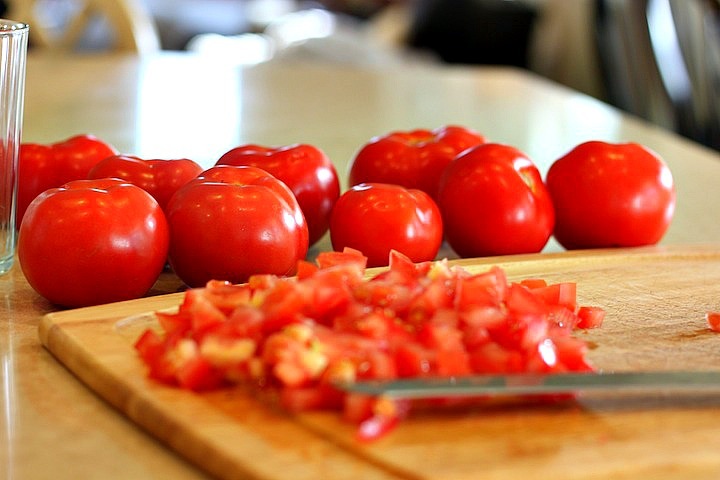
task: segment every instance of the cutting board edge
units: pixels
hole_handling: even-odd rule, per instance
[[[214,477],[226,480],[275,478],[269,473],[267,465],[244,462],[220,446],[222,442],[210,436],[207,428],[195,429],[191,417],[185,417],[164,411],[161,400],[166,397],[182,396],[187,404],[186,392],[176,388],[155,384],[145,376],[140,380],[148,384],[146,389],[122,381],[121,374],[105,363],[109,360],[103,357],[96,358],[74,330],[91,328],[102,335],[110,335],[114,323],[122,319],[124,315],[108,316],[100,320],[79,322],[76,326],[71,323],[55,324],[51,315],[46,315],[40,326],[42,343],[46,350],[76,378],[92,392],[148,434],[179,455],[186,461]],[[398,473],[390,466],[370,461],[366,457],[345,448],[320,431],[310,429],[290,416],[284,421],[294,429],[296,435],[301,431],[307,445],[313,444],[332,450],[337,460],[326,459],[331,463],[345,461],[352,474],[346,478],[389,480],[398,478]],[[302,472],[298,478],[310,480],[322,476],[323,466],[312,464],[303,466]],[[204,415],[210,414],[216,425],[224,420],[230,424],[233,420],[221,411],[204,411]],[[244,436],[264,442],[257,432],[242,427]],[[190,408],[202,408],[202,399],[191,400]],[[294,459],[283,457],[284,462],[293,465]],[[173,294],[166,299],[170,302],[176,301]],[[159,302],[161,307],[167,302]],[[261,452],[265,447],[258,447]]]

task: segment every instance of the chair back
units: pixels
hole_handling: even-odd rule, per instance
[[[7,17],[30,24],[30,46],[34,48],[63,52],[98,51],[123,51],[141,54],[150,53],[160,49],[160,41],[153,18],[141,0],[7,0],[8,6]]]

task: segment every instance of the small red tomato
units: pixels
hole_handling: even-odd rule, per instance
[[[265,171],[255,167],[222,165],[211,168],[179,189],[171,199],[166,209],[171,235],[169,261],[177,276],[191,287],[203,286],[210,280],[223,280],[243,284],[251,275],[263,273],[287,276],[294,273],[298,261],[305,258],[308,248],[308,232],[304,217],[295,197],[286,185]]]
[[[445,169],[440,182],[438,201],[443,217],[446,239],[454,251],[461,257],[471,257],[539,252],[546,244],[553,230],[554,215],[552,202],[536,166],[524,153],[511,146],[493,143],[488,143],[473,148],[462,154]]]
[[[357,152],[349,168],[349,186],[364,183],[381,183],[396,184],[409,188],[422,190],[435,198],[437,192],[439,179],[444,168],[461,152],[486,141],[482,135],[467,128],[458,126],[443,126],[433,130],[419,129],[407,132],[393,132],[386,135],[373,138]]]
[[[254,145],[244,145],[230,150],[218,160],[217,165],[253,166],[261,168],[285,183],[294,193],[306,219],[309,231],[309,245],[316,243],[328,230],[331,211],[340,194],[339,179],[335,168],[327,156],[319,149],[313,146],[304,144],[296,144],[277,148]]]
[[[113,155],[102,160],[89,171],[88,178],[92,179],[107,178],[119,178],[127,181],[143,189],[152,195],[164,210],[170,198],[178,188],[195,178],[203,171],[202,167],[194,161],[187,159],[179,159],[167,160],[157,159],[145,160],[134,156],[122,155]]]
[[[68,182],[75,180],[86,179],[91,168],[102,159],[117,153],[114,147],[91,135],[77,135],[61,142],[48,145],[32,143],[25,143],[21,145],[19,154],[18,181],[17,225],[20,225],[27,207],[36,196],[48,189],[59,187]]]
[[[415,262],[431,260],[437,255],[442,242],[443,228],[439,209],[431,197],[421,190],[409,189],[396,185],[371,183],[356,185],[344,193],[338,200],[332,213],[330,224],[330,235],[334,251],[341,251],[347,247],[358,250],[367,257],[367,265],[371,267],[388,265],[390,250],[399,251]]]
[[[615,247],[628,247],[655,244],[662,238],[672,220],[676,199],[676,194],[672,175],[669,169],[659,156],[645,147],[636,143],[614,144],[592,140],[577,146],[551,165],[546,178],[546,182],[555,206],[556,216],[555,237],[560,244],[568,249]]]
[[[151,288],[163,269],[167,258],[169,238],[167,222],[158,204],[149,194],[138,187],[118,179],[72,181],[59,188],[47,190],[38,196],[29,206],[19,231],[18,256],[22,270],[30,285],[50,302],[67,307],[79,307],[131,299],[141,297]]]

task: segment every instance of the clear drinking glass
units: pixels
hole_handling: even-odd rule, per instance
[[[25,24],[8,20],[0,19],[0,274],[6,273],[13,266],[16,246],[16,226],[15,222],[18,174],[18,158],[22,127],[26,62],[29,27]]]

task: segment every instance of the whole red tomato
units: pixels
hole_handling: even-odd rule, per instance
[[[63,141],[52,144],[25,143],[21,145],[19,153],[18,180],[18,194],[16,218],[19,225],[30,202],[38,195],[48,189],[59,187],[68,182],[75,180],[86,179],[91,168],[102,159],[117,153],[114,147],[92,135],[77,135]]]
[[[143,296],[153,285],[164,267],[168,252],[169,234],[166,219],[158,204],[149,194],[138,187],[118,179],[72,181],[59,188],[45,190],[29,206],[19,231],[18,256],[22,270],[30,285],[50,302],[67,307],[78,307],[131,299]]]
[[[295,144],[281,147],[270,147],[254,145],[243,145],[228,151],[218,160],[217,165],[254,166],[265,170],[285,183],[293,192],[305,216],[309,231],[309,245],[316,243],[328,230],[330,213],[340,193],[339,179],[335,168],[327,156],[319,149],[311,145],[303,144]]]
[[[123,155],[113,155],[102,160],[89,171],[88,178],[92,179],[107,178],[120,178],[140,187],[152,195],[164,210],[170,198],[178,188],[198,176],[204,170],[200,165],[190,159],[175,159],[171,160],[153,159],[145,160],[135,156]]]
[[[559,243],[567,249],[613,247],[628,247],[655,244],[662,238],[672,220],[676,199],[673,177],[668,167],[658,155],[644,146],[635,143],[615,144],[598,141],[591,141],[578,145],[551,165],[546,178],[546,182],[554,203],[557,217],[554,235]]]
[[[484,136],[470,129],[458,126],[444,126],[431,130],[421,129],[405,132],[393,132],[386,135],[373,138],[357,152],[349,168],[349,185],[364,183],[383,183],[396,184],[409,188],[423,190],[435,199],[437,192],[439,179],[443,170],[458,154],[469,148],[487,142]]]
[[[303,214],[293,194],[285,184],[265,171],[256,167],[223,165],[213,167],[179,189],[171,199],[166,209],[171,235],[169,261],[177,276],[191,287],[203,286],[210,280],[223,280],[243,284],[251,275],[263,273],[281,275],[294,274],[298,261],[305,258],[308,248],[308,231]]]
[[[443,225],[439,209],[430,196],[421,190],[405,188],[397,185],[370,183],[353,186],[339,197],[331,216],[330,233],[333,250],[341,251],[348,247],[361,251],[367,258],[367,265],[371,267],[388,265],[390,250],[397,250],[416,262],[435,259],[443,239]]]
[[[511,146],[493,143],[488,143],[473,148],[462,154],[445,169],[440,182],[438,201],[445,226],[446,239],[454,251],[462,257],[471,257],[538,252],[545,246],[553,230],[554,214],[551,198],[534,163],[522,152]]]

